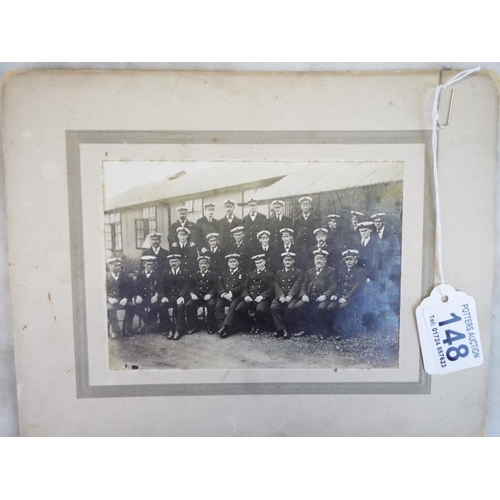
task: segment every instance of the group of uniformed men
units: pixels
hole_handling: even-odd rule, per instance
[[[341,329],[333,329],[335,318],[349,310],[359,297],[364,284],[377,281],[383,288],[389,282],[398,287],[400,268],[400,237],[385,226],[385,213],[378,213],[367,217],[361,212],[351,211],[351,228],[343,231],[338,226],[340,215],[329,214],[323,228],[320,218],[311,212],[312,198],[306,196],[299,199],[301,214],[294,221],[283,214],[285,203],[278,199],[271,203],[275,215],[269,219],[257,211],[258,202],[252,199],[248,203],[250,213],[241,220],[234,215],[235,201],[227,200],[224,204],[226,216],[219,220],[214,219],[215,204],[205,204],[205,215],[195,223],[187,219],[188,208],[178,208],[179,219],[173,223],[167,237],[170,250],[161,247],[162,233],[152,233],[148,235],[138,274],[134,280],[121,269],[121,258],[108,258],[107,289],[107,307],[112,339],[118,337],[121,331],[117,316],[117,309],[125,309],[123,334],[131,335],[134,315],[142,319],[142,331],[147,332],[157,329],[169,339],[178,340],[185,334],[195,333],[198,328],[197,314],[200,307],[206,307],[207,332],[224,338],[234,332],[251,329],[254,334],[267,329],[272,319],[276,337],[290,338],[315,333],[322,339],[332,335],[338,340],[342,339]]]

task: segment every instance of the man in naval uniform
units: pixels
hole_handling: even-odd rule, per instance
[[[290,320],[290,314],[298,300],[299,294],[303,280],[303,275],[302,271],[294,266],[295,253],[287,252],[281,254],[283,264],[283,268],[275,272],[274,291],[275,295],[270,307],[271,314],[276,331],[274,336],[277,338],[281,337],[288,339],[293,331],[293,324]]]
[[[374,226],[373,222],[367,221],[358,224],[358,229],[359,235],[355,245],[353,245],[353,248],[358,250],[359,253],[358,258],[360,265],[366,269],[368,278],[373,281],[377,281],[381,278],[382,262],[381,242],[378,237],[373,235],[373,230]]]
[[[395,231],[391,231],[386,225],[386,213],[377,213],[370,217],[374,225],[372,233],[379,238],[381,245],[381,249],[383,256],[383,266],[386,270],[386,274],[389,276],[395,276],[399,277],[401,264],[401,247],[400,236]]]
[[[290,228],[293,226],[293,222],[291,218],[282,214],[285,206],[285,202],[281,200],[275,200],[270,204],[274,211],[274,216],[268,220],[268,229],[271,233],[270,237],[270,241],[274,244],[278,244],[281,240],[281,234],[280,230],[284,228]]]
[[[258,243],[254,246],[253,250],[253,254],[264,254],[267,268],[274,273],[276,266],[280,264],[278,261],[278,257],[276,252],[276,248],[270,244],[270,231],[266,230],[262,230],[257,233],[257,237]]]
[[[265,215],[257,211],[257,207],[258,203],[256,200],[252,199],[247,202],[249,209],[249,213],[243,217],[243,224],[245,228],[245,233],[247,237],[252,244],[256,242],[256,237],[259,232],[263,230],[267,229],[267,224],[268,220]]]
[[[293,253],[297,256],[294,258],[294,266],[302,270],[304,269],[304,266],[302,256],[298,249],[293,240],[294,230],[291,228],[280,228],[281,239],[279,243],[277,244],[276,253],[281,256],[282,253]],[[305,268],[307,269],[307,265]]]
[[[194,240],[194,235],[195,223],[187,219],[188,208],[183,206],[176,209],[179,215],[179,219],[172,224],[170,228],[169,233],[167,238],[170,246],[170,251],[176,251],[177,239],[177,229],[181,227],[189,230],[189,234]],[[194,247],[195,242],[190,239],[189,241]]]
[[[181,255],[172,253],[168,257],[170,268],[164,274],[160,283],[159,292],[159,297],[161,305],[160,314],[160,328],[162,332],[168,339],[179,340],[186,330],[185,313],[185,295],[187,291],[186,285],[189,274],[181,269]],[[172,325],[169,313],[169,309],[173,309],[173,317],[175,320],[175,329]]]
[[[246,273],[251,270],[252,266],[251,256],[253,255],[253,246],[247,239],[244,230],[244,226],[240,225],[230,230],[232,241],[228,242],[223,248],[225,255],[232,254],[240,254],[240,266],[242,271]]]
[[[362,321],[360,308],[362,291],[367,281],[367,274],[365,269],[358,266],[358,258],[359,252],[354,249],[343,251],[342,256],[345,264],[342,268],[339,274],[338,285],[336,295],[333,295],[327,309],[333,319],[334,329],[336,333],[335,339],[339,341],[348,336],[357,327],[361,328]],[[358,323],[356,323],[356,315],[359,315]]]
[[[129,335],[132,333],[133,311],[133,305],[132,301],[133,295],[133,280],[125,273],[121,269],[122,262],[120,258],[111,258],[107,260],[108,270],[106,277],[107,303],[107,315],[109,323],[111,326],[110,338],[118,338],[121,334],[117,314],[117,310],[125,310],[125,315],[123,327],[123,331],[124,335]]]
[[[217,276],[214,272],[210,271],[210,258],[207,254],[197,258],[199,270],[193,273],[188,279],[188,299],[185,307],[187,320],[188,334],[194,334],[197,330],[197,308],[204,306],[207,308],[207,332],[212,335],[217,330],[215,318],[216,294]]]
[[[208,244],[206,244],[201,248],[200,253],[202,255],[206,255],[210,257],[210,270],[218,275],[225,269],[225,264],[224,253],[221,247],[219,240],[219,233],[209,233],[206,237]]]
[[[177,233],[177,240],[174,253],[180,255],[181,263],[181,269],[190,274],[196,270],[197,266],[197,260],[198,254],[196,246],[191,242],[187,241],[190,235],[190,231],[188,228],[178,227],[176,231]]]
[[[305,325],[316,325],[316,331],[319,337],[322,339],[328,336],[330,328],[327,308],[331,297],[335,295],[337,284],[337,273],[335,269],[326,265],[328,255],[326,251],[322,250],[315,250],[314,255],[314,267],[308,270],[305,274],[304,279],[299,294],[300,299],[291,312],[293,318],[297,317],[301,325],[300,331],[293,335],[296,337],[300,337],[306,334],[306,330]]]
[[[401,235],[395,231],[388,228],[386,224],[386,213],[377,213],[370,217],[374,224],[373,237],[379,241],[381,249],[380,277],[379,281],[381,285],[383,293],[386,299],[386,305],[396,313],[399,312],[401,271]]]
[[[330,248],[332,248],[340,255],[344,248],[344,237],[343,232],[339,226],[340,222],[340,215],[334,214],[327,215],[328,226],[327,243]]]
[[[314,266],[314,250],[324,250],[328,252],[327,261],[327,265],[338,269],[340,261],[340,254],[334,248],[329,246],[327,243],[328,230],[325,228],[318,228],[313,231],[316,240],[316,244],[312,246],[308,249],[308,269]]]
[[[217,290],[218,299],[216,305],[216,317],[219,328],[218,333],[223,339],[231,334],[233,330],[235,319],[235,310],[241,300],[241,296],[247,276],[242,271],[239,266],[240,262],[240,254],[230,254],[225,256],[227,263],[227,267],[223,273],[219,276]],[[228,313],[224,318],[224,312],[226,307],[228,307]]]
[[[195,235],[194,239],[197,246],[203,254],[204,247],[206,250],[207,239],[207,235],[215,233],[220,234],[220,225],[219,221],[215,219],[214,215],[215,211],[215,204],[211,203],[208,203],[204,205],[205,215],[197,220],[195,230]]]
[[[234,210],[236,205],[235,201],[229,199],[224,202],[224,207],[227,214],[221,219],[219,219],[219,230],[221,241],[222,246],[225,247],[232,239],[231,234],[231,230],[239,226],[243,226],[243,221],[239,218],[234,215]]]
[[[295,243],[303,254],[303,257],[307,257],[307,250],[315,243],[314,230],[320,227],[320,219],[311,212],[312,204],[312,198],[308,196],[304,196],[298,200],[300,205],[301,213],[294,221],[295,239]]]
[[[167,258],[169,253],[166,249],[161,246],[162,233],[154,232],[150,232],[147,236],[144,242],[143,247],[147,249],[142,252],[142,257],[147,256],[151,256],[155,257],[154,261],[156,270],[161,273],[165,272],[168,268],[168,260]],[[139,271],[142,272],[144,268],[145,261],[141,259],[140,267]]]
[[[261,333],[265,328],[271,302],[274,295],[274,274],[266,268],[266,262],[264,254],[258,254],[251,257],[255,264],[255,270],[248,273],[242,292],[242,299],[236,308],[236,314],[244,321],[248,316],[248,311],[251,310],[255,311],[255,322],[252,329],[252,333]]]
[[[351,224],[350,229],[346,231],[344,240],[344,244],[353,248],[357,243],[359,239],[358,224],[364,221],[365,214],[358,211],[350,211],[351,219]]]
[[[141,257],[141,260],[144,264],[144,269],[136,276],[134,286],[134,296],[133,301],[135,304],[135,313],[143,320],[143,325],[139,331],[145,333],[149,333],[153,331],[156,325],[161,304],[159,298],[158,294],[160,282],[162,278],[162,274],[155,266],[156,256],[146,255]],[[168,259],[164,259],[166,260],[168,264]]]

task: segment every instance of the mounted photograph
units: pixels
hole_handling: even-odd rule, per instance
[[[105,252],[109,368],[113,370],[146,369],[205,369],[398,368],[399,356],[404,161],[103,161],[104,224],[103,241]]]

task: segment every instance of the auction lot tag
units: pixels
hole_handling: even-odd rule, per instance
[[[423,300],[416,310],[416,316],[425,371],[430,374],[444,374],[481,365],[483,361],[483,356],[479,333],[476,307],[474,299],[465,293],[457,291],[450,285],[444,284],[434,288],[429,297]],[[448,301],[442,302],[443,296],[447,297]]]

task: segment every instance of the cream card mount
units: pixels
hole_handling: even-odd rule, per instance
[[[71,414],[84,400],[98,398],[115,411],[126,397],[171,396],[279,394],[285,398],[308,394],[335,398],[350,394],[355,408],[367,398],[386,410],[401,402],[400,412],[413,414],[416,404],[424,414],[422,428],[431,429],[433,399],[445,393],[454,401],[473,396],[478,411],[470,410],[473,427],[484,417],[486,366],[451,375],[435,385],[422,369],[414,309],[435,285],[431,185],[429,112],[439,73],[293,74],[73,72],[36,72],[12,76],[5,84],[5,132],[12,288],[17,370],[21,391],[21,412],[31,422],[42,401],[35,394],[54,394],[56,414],[67,404]],[[228,183],[220,182],[198,196],[174,188],[154,199],[157,229],[165,234],[175,218],[177,205],[189,203],[193,214],[198,217],[197,200],[213,200],[219,209],[230,190],[237,185],[239,217],[244,217],[248,198],[268,191],[259,210],[270,218],[272,200],[284,197],[293,218],[299,216],[298,198],[311,195],[316,213],[323,220],[336,209],[347,231],[350,212],[358,210],[369,216],[379,212],[390,213],[389,201],[397,202],[391,224],[400,216],[401,262],[396,354],[383,365],[381,351],[362,363],[348,363],[344,352],[333,361],[333,339],[317,340],[319,363],[297,356],[289,365],[258,350],[252,367],[241,366],[241,360],[217,355],[217,343],[208,350],[216,355],[200,364],[201,350],[181,360],[183,340],[190,349],[203,349],[203,338],[197,334],[182,339],[172,348],[166,340],[150,337],[160,362],[148,366],[116,351],[117,342],[109,338],[105,302],[106,258],[124,249],[106,247],[106,232],[114,224],[111,246],[116,242],[116,214],[111,222],[110,214],[120,212],[122,245],[134,246],[132,260],[141,252],[135,219],[140,220],[149,201],[107,209],[105,172],[117,169],[143,171],[152,164],[173,172],[182,162],[189,180],[203,162],[200,178],[211,169],[242,172]],[[496,161],[496,87],[488,74],[482,73],[461,84],[455,96],[453,124],[439,143],[443,215],[443,251],[454,285],[476,297],[485,356],[489,347],[489,318],[493,257],[493,218],[494,208],[494,184]],[[480,268],[475,264],[476,242],[480,240],[484,258]],[[281,339],[265,338],[272,351]],[[457,219],[455,200],[465,200]],[[249,173],[273,171],[273,178]],[[345,410],[337,409],[338,418],[347,418]],[[470,164],[479,172],[471,179]],[[464,239],[461,228],[468,227],[468,237]],[[141,182],[128,189],[141,191]],[[141,216],[127,216],[139,208]],[[415,394],[425,395],[417,404]],[[390,322],[381,325],[383,335]]]

